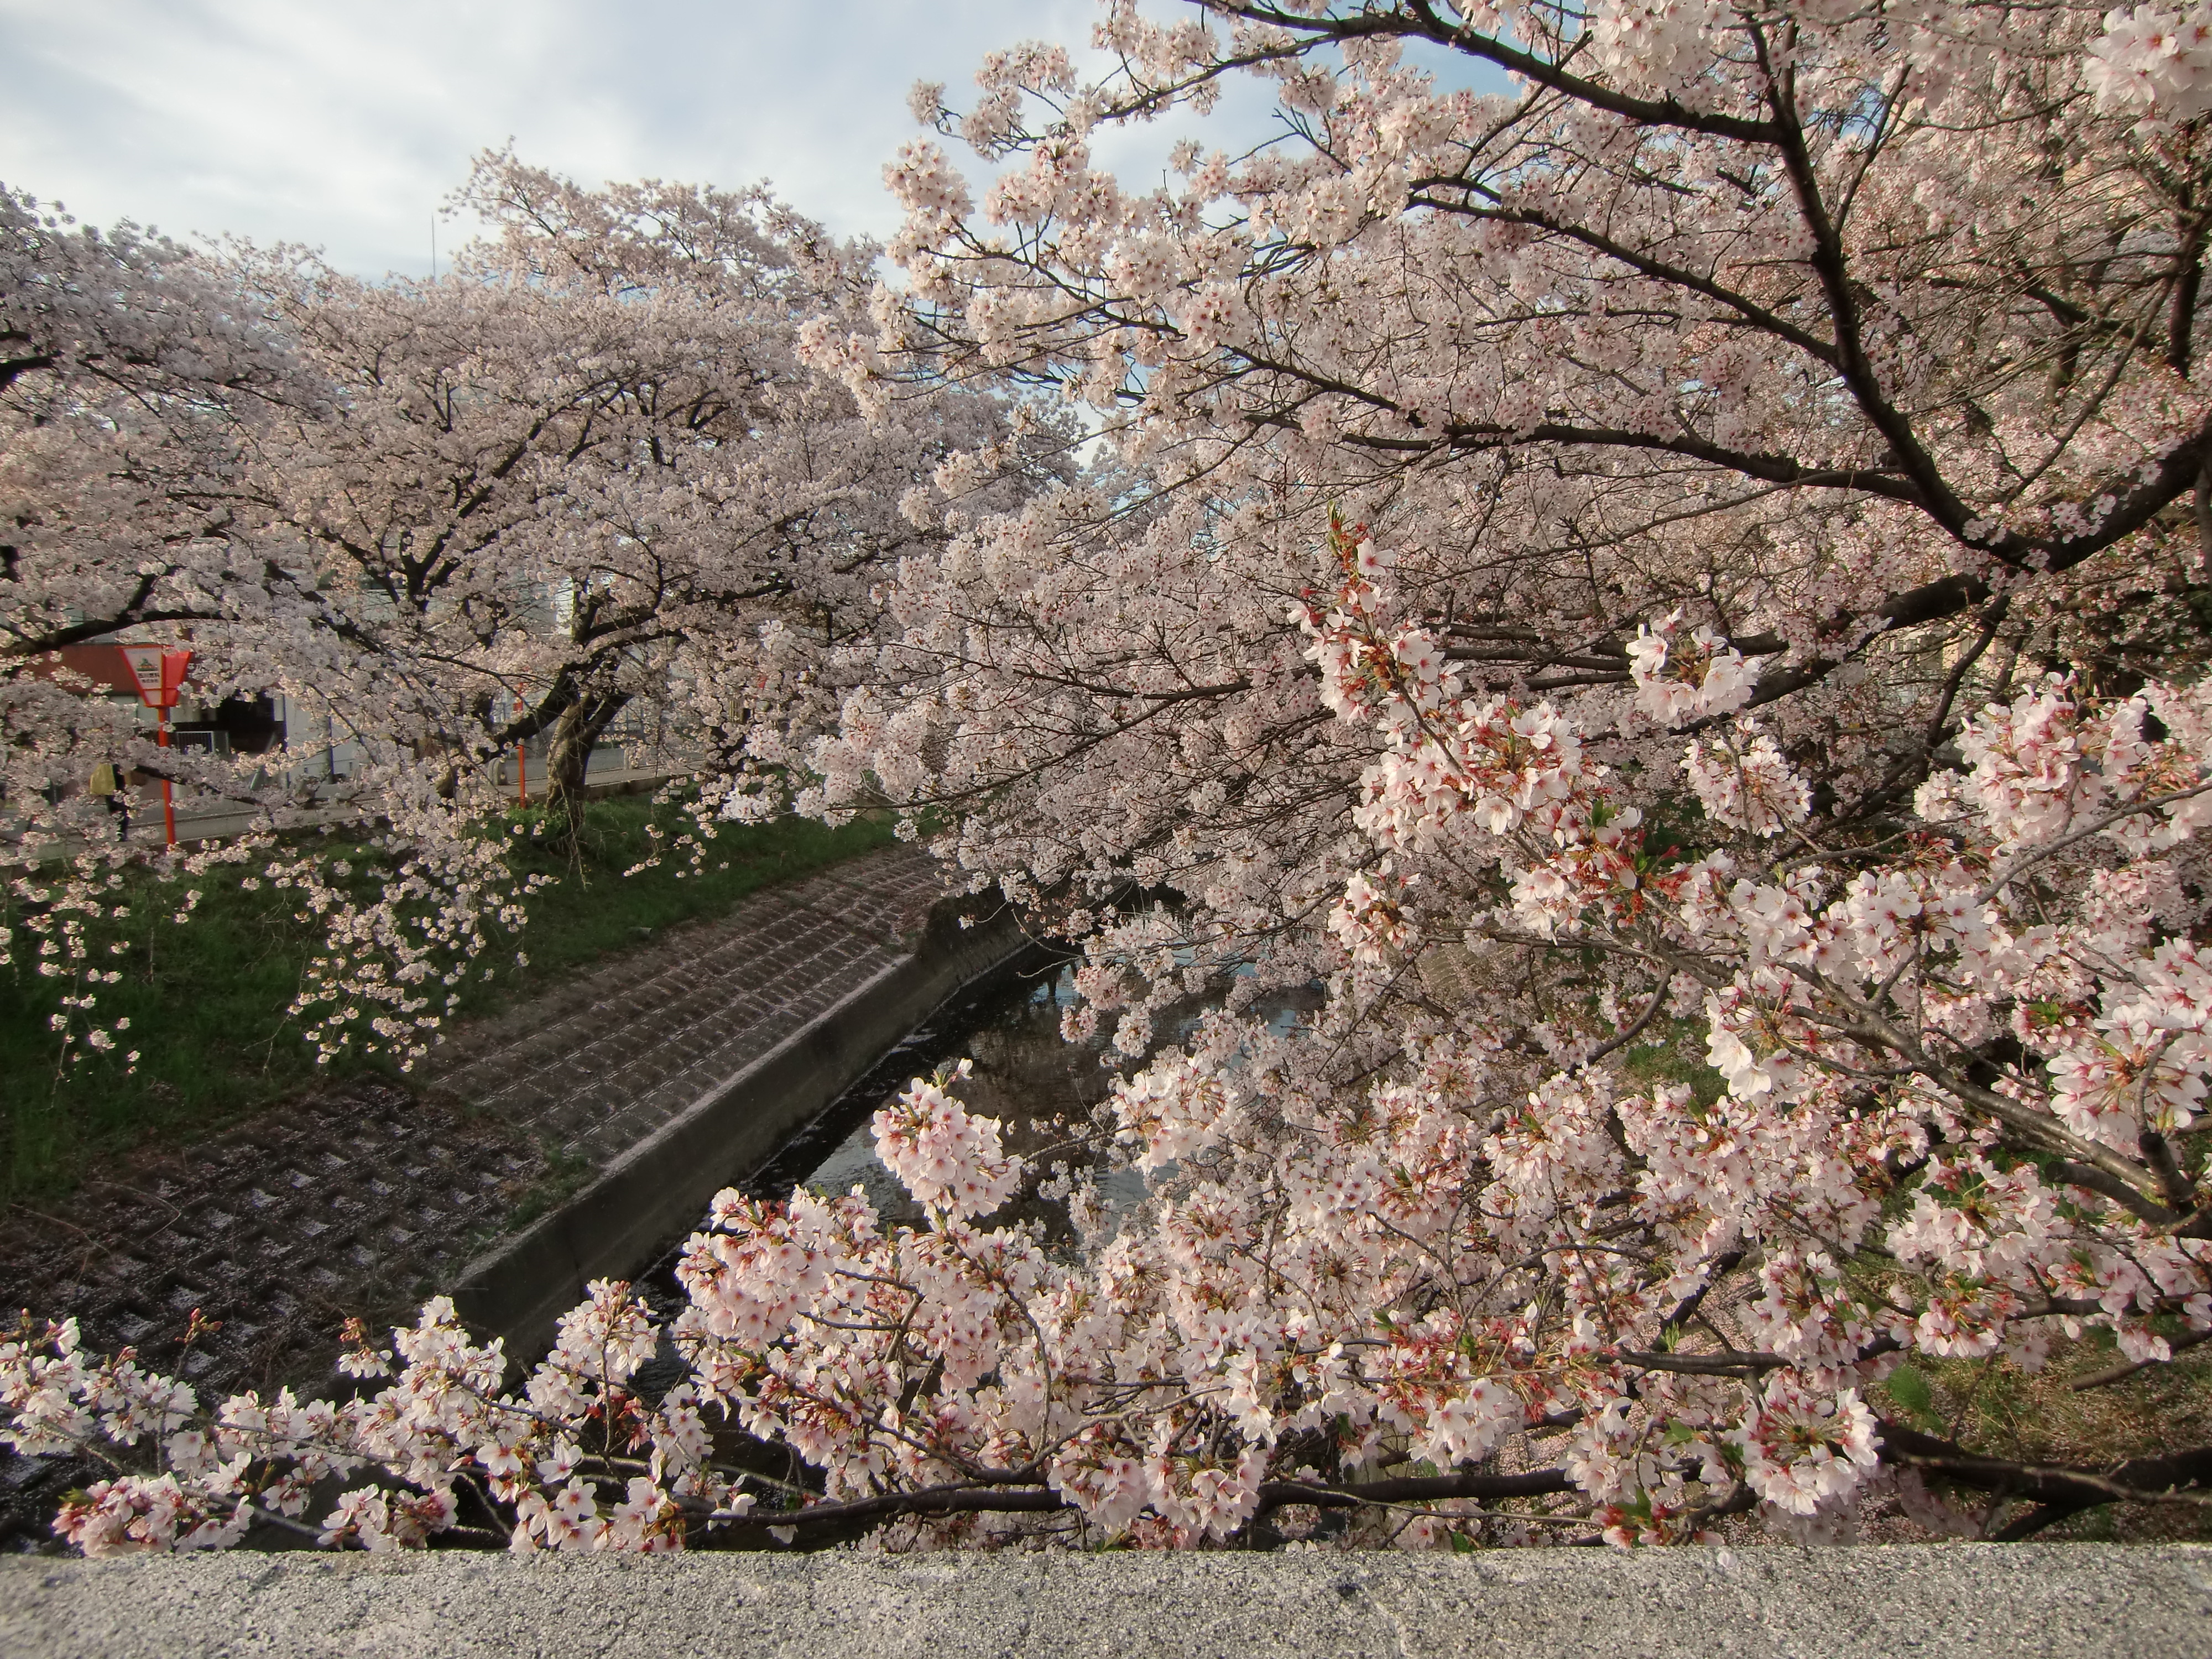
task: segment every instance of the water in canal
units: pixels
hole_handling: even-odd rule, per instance
[[[952,1091],[969,1113],[1000,1121],[1003,1146],[1040,1172],[1063,1160],[1074,1168],[1099,1163],[1094,1151],[1079,1141],[1092,1133],[1092,1111],[1108,1097],[1116,1066],[1133,1071],[1143,1064],[1111,1052],[1104,1035],[1076,1043],[1061,1037],[1061,1015],[1075,1000],[1073,967],[1062,964],[1018,975],[963,1007],[939,1016],[942,1034],[925,1026],[785,1148],[747,1187],[762,1196],[781,1195],[795,1182],[821,1192],[845,1192],[858,1183],[888,1225],[921,1224],[921,1211],[875,1155],[872,1115],[916,1076],[965,1057],[972,1073]],[[1318,986],[1256,999],[1250,1010],[1280,1032],[1319,1006]],[[1097,1183],[1109,1211],[1131,1209],[1145,1197],[1144,1179],[1132,1170],[1100,1167]],[[1180,1044],[1218,999],[1207,996],[1180,1006],[1159,1023],[1161,1047]],[[1017,1201],[1014,1214],[1034,1214],[1055,1232],[1066,1224],[1063,1206],[1031,1199]]]

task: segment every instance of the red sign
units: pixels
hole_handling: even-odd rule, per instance
[[[126,644],[119,647],[134,678],[143,702],[149,708],[164,708],[174,706],[178,701],[181,686],[187,676],[192,653],[188,650],[165,650],[155,645]]]

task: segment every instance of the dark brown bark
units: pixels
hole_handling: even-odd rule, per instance
[[[2130,1459],[2102,1469],[2028,1463],[1978,1455],[1945,1439],[1883,1419],[1879,1420],[1882,1461],[1911,1468],[1999,1498],[2027,1500],[2039,1507],[1993,1534],[1999,1541],[2015,1541],[2081,1510],[2118,1501],[2149,1501],[2212,1486],[2212,1446]]]
[[[601,737],[630,699],[626,693],[576,697],[562,708],[552,724],[548,743],[547,781],[550,804],[573,825],[580,822],[589,755]]]
[[[1325,1509],[1351,1508],[1376,1504],[1413,1504],[1454,1499],[1527,1498],[1573,1491],[1573,1483],[1564,1468],[1511,1474],[1465,1474],[1386,1480],[1333,1487],[1285,1481],[1266,1482],[1260,1490],[1259,1512],[1264,1514],[1285,1504],[1305,1504]],[[729,1524],[744,1528],[836,1526],[903,1516],[968,1513],[1055,1512],[1074,1507],[1054,1490],[1035,1487],[957,1486],[890,1493],[792,1511],[759,1511]]]

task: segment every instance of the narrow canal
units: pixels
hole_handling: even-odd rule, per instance
[[[872,1115],[916,1077],[967,1059],[972,1072],[953,1091],[970,1113],[1000,1121],[1004,1148],[1047,1171],[1057,1161],[1075,1168],[1098,1164],[1093,1114],[1109,1094],[1117,1064],[1127,1070],[1142,1063],[1111,1053],[1104,1036],[1073,1042],[1061,1036],[1061,1016],[1076,1001],[1073,965],[1052,963],[1003,969],[913,1032],[821,1113],[792,1136],[770,1160],[732,1182],[756,1198],[781,1198],[799,1186],[829,1194],[860,1188],[888,1227],[921,1224],[923,1212],[875,1155]],[[672,1317],[684,1302],[672,1272],[684,1247],[679,1240],[659,1258],[640,1286],[662,1317]],[[1318,986],[1261,998],[1252,1010],[1279,1031],[1310,1013],[1322,1001]],[[1127,1211],[1144,1201],[1145,1180],[1132,1169],[1101,1167],[1097,1183],[1109,1210]],[[1043,1222],[1048,1238],[1068,1237],[1065,1205],[1030,1195],[1017,1200],[1010,1214]],[[1159,1046],[1182,1042],[1218,998],[1207,997],[1179,1006],[1158,1027]]]

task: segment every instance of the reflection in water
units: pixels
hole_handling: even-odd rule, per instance
[[[1107,1098],[1114,1074],[1104,1036],[1070,1043],[1060,1034],[1060,1013],[1075,1001],[1072,966],[1048,979],[1030,981],[979,1008],[963,1039],[945,1047],[947,1060],[970,1059],[974,1071],[953,1091],[970,1114],[1000,1120],[1005,1150],[1024,1157],[1035,1176],[1046,1174],[1055,1163],[1097,1168],[1097,1187],[1110,1212],[1125,1212],[1143,1202],[1144,1178],[1133,1170],[1103,1167],[1091,1147],[1078,1144],[1091,1128],[1092,1110]],[[821,1192],[845,1192],[857,1183],[888,1225],[920,1224],[922,1212],[876,1157],[871,1119],[880,1097],[869,1103],[842,1141],[800,1178],[802,1184]],[[1279,1034],[1320,1001],[1316,988],[1261,998],[1249,1010]],[[1162,1024],[1163,1046],[1182,1043],[1216,999],[1193,1000]],[[1064,1206],[1030,1197],[992,1220],[1033,1216],[1046,1222],[1048,1234],[1065,1232]]]
[[[1073,969],[1064,969],[1048,979],[1030,981],[981,1009],[962,1041],[950,1046],[947,1060],[969,1059],[974,1071],[954,1091],[970,1114],[999,1119],[1005,1150],[1023,1156],[1035,1169],[1062,1159],[1077,1166],[1092,1161],[1085,1147],[1071,1145],[1089,1130],[1091,1113],[1108,1096],[1113,1073],[1100,1062],[1106,1048],[1103,1038],[1071,1044],[1060,1036],[1060,1013],[1074,1000]],[[871,1108],[836,1148],[803,1178],[803,1184],[820,1191],[843,1192],[857,1183],[887,1224],[920,1224],[922,1212],[877,1158],[874,1151]],[[1133,1171],[1103,1171],[1100,1188],[1117,1207],[1141,1201],[1144,1188]]]

